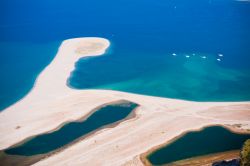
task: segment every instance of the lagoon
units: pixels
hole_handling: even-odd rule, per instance
[[[231,132],[223,127],[217,126],[207,127],[200,131],[189,132],[171,143],[154,151],[146,157],[152,165],[161,165],[184,159],[210,154],[227,151],[240,149],[245,141],[250,138],[250,134],[238,134]]]
[[[138,106],[137,104],[125,101],[120,101],[120,102],[108,104],[100,108],[99,108],[86,119],[82,121],[76,122],[70,122],[66,124],[59,129],[48,133],[39,135],[18,146],[7,149],[5,153],[13,155],[29,156],[48,153],[52,151],[56,150],[82,137],[92,134],[96,131],[109,125],[119,122],[128,116]]]

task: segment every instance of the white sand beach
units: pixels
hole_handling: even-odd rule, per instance
[[[38,77],[32,90],[24,98],[0,113],[0,149],[3,150],[29,137],[54,130],[64,123],[70,121],[74,121],[82,117],[98,106],[110,102],[123,99],[131,101],[141,105],[136,111],[136,117],[125,121],[115,127],[101,130],[89,137],[35,164],[36,165],[73,165],[103,165],[143,165],[140,159],[140,155],[159,145],[166,143],[184,132],[191,130],[196,130],[209,125],[222,125],[227,126],[238,132],[250,132],[250,102],[195,102],[148,96],[108,90],[78,90],[72,89],[67,86],[67,80],[74,69],[74,65],[80,58],[90,56],[99,56],[105,53],[110,44],[108,40],[101,38],[76,38],[63,41],[55,58],[44,70]]]

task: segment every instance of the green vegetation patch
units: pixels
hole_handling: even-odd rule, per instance
[[[243,146],[240,154],[241,158],[240,166],[250,166],[250,139],[246,140]]]

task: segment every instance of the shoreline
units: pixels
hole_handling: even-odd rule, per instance
[[[206,165],[210,165],[210,163],[214,163],[220,161],[226,161],[234,159],[238,159],[240,156],[240,150],[230,150],[232,151],[227,151],[218,153],[214,153],[209,155],[195,157],[193,158],[189,158],[185,160],[180,160],[176,162],[172,162],[172,163],[166,165],[179,166],[195,166]]]
[[[76,161],[80,164],[113,165],[118,165],[135,163],[142,166],[139,156],[143,153],[154,147],[174,138],[183,132],[199,128],[208,125],[231,125],[234,129],[236,124],[240,124],[240,129],[245,130],[250,129],[250,121],[248,117],[250,116],[250,102],[196,102],[158,97],[135,94],[110,90],[80,90],[72,89],[67,86],[67,81],[72,71],[75,67],[75,64],[80,58],[103,55],[111,43],[107,40],[102,38],[76,38],[63,41],[54,59],[38,76],[32,89],[25,97],[6,109],[0,113],[0,149],[4,149],[30,137],[59,128],[66,122],[76,121],[90,113],[95,108],[105,103],[120,100],[126,100],[136,103],[141,106],[136,112],[136,118],[121,123],[115,127],[102,130],[89,138],[78,142],[67,148],[61,152],[53,155],[37,163],[37,165],[47,165],[71,163]],[[93,144],[93,140],[98,140],[98,144]],[[103,156],[97,159],[91,156]],[[208,113],[212,110],[216,110],[216,112]],[[224,116],[216,116],[221,113]],[[104,161],[110,161],[105,164]],[[80,154],[84,154],[84,158]],[[65,156],[73,156],[69,158]]]
[[[171,144],[176,141],[190,132],[199,132],[205,129],[206,128],[210,127],[214,127],[218,126],[224,128],[229,131],[236,134],[242,134],[242,135],[246,134],[250,134],[250,131],[239,131],[227,126],[220,124],[216,124],[218,125],[210,125],[204,126],[198,129],[190,130],[184,132],[168,141],[160,145],[158,145],[152,148],[146,152],[140,155],[140,158],[144,165],[147,166],[152,166],[152,165],[147,158],[147,156],[156,151],[166,146]],[[191,158],[200,157],[202,157],[200,156],[196,156],[194,157]],[[179,161],[174,161],[173,163],[180,161],[182,160],[177,160]],[[206,154],[208,155],[202,155],[202,156],[206,156],[211,154]],[[222,153],[224,152],[220,152],[218,153]],[[213,154],[215,153],[210,153]],[[182,159],[185,160],[187,159]]]

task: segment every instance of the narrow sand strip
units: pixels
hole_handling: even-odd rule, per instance
[[[74,68],[74,64],[79,58],[89,56],[95,56],[103,54],[110,44],[108,40],[100,38],[77,38],[63,41],[56,56],[52,62],[39,76],[34,87],[29,94],[20,101],[0,113],[0,149],[4,149],[23,140],[28,137],[50,131],[55,129],[63,123],[76,120],[87,114],[96,107],[105,103],[123,99],[137,103],[142,106],[138,108],[136,118],[123,122],[114,128],[102,130],[90,137],[73,145],[59,153],[37,163],[39,165],[73,165],[107,165],[143,165],[139,159],[139,155],[158,145],[162,144],[186,131],[191,130],[198,129],[207,125],[220,124],[232,125],[233,128],[238,127],[237,130],[250,129],[250,118],[248,118],[250,113],[250,102],[193,102],[156,97],[146,96],[108,90],[74,90],[66,86],[67,80]],[[216,116],[221,113],[224,116]]]

